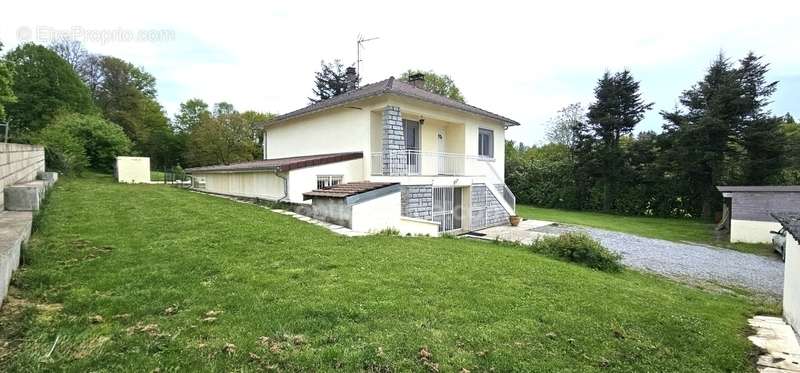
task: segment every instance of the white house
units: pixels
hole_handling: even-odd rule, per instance
[[[796,333],[800,333],[800,212],[795,213],[773,213],[772,215],[786,231],[786,241],[784,250],[785,260],[783,295],[783,306],[784,316],[786,320],[794,329]]]
[[[199,182],[197,187],[209,192],[301,204],[312,203],[314,216],[327,220],[340,222],[356,230],[373,231],[392,227],[406,233],[459,232],[508,223],[508,216],[515,214],[515,198],[504,182],[505,130],[520,123],[506,117],[420,89],[423,76],[415,76],[407,83],[391,77],[277,117],[264,124],[263,160],[235,164],[192,168],[187,170]],[[363,208],[372,199],[383,199],[375,208]]]

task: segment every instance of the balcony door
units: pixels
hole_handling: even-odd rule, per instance
[[[420,173],[421,164],[420,153],[420,125],[418,121],[403,120],[405,144],[406,146],[406,154],[405,156],[409,174],[416,175]]]

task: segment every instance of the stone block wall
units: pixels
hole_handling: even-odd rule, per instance
[[[500,202],[495,197],[485,184],[473,184],[471,192],[472,206],[472,215],[471,228],[476,229],[480,228],[508,224],[509,215]]]
[[[4,210],[3,190],[6,186],[36,180],[38,173],[45,171],[45,163],[44,148],[39,145],[34,145],[7,143],[0,143],[0,211]]]
[[[404,170],[398,168],[400,164],[404,166],[405,162],[397,162],[396,158],[401,155],[396,153],[405,149],[405,143],[404,128],[400,108],[395,106],[385,106],[383,112],[383,137],[382,141],[383,151],[383,175],[402,175]]]
[[[430,185],[405,185],[401,187],[401,216],[416,218],[427,220],[432,220],[433,199],[432,186]]]

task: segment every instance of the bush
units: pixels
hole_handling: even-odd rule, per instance
[[[540,238],[533,243],[530,247],[534,251],[541,254],[584,265],[590,268],[608,272],[619,272],[623,267],[620,261],[621,257],[617,254],[611,252],[599,243],[583,233],[568,233],[555,237],[548,236]]]
[[[51,158],[55,163],[49,164],[53,169],[66,173],[74,172],[79,174],[80,170],[79,165],[83,163],[83,169],[87,166],[99,171],[109,171],[113,170],[115,159],[118,155],[129,154],[131,147],[131,143],[120,126],[105,120],[99,116],[70,113],[59,115],[42,130],[35,140],[45,146]],[[79,155],[78,146],[82,148],[85,161],[80,159]]]
[[[66,175],[80,175],[89,165],[89,163],[83,143],[69,132],[65,127],[48,127],[39,132],[37,136],[34,137],[33,141],[45,146],[45,160],[48,170],[57,171]]]

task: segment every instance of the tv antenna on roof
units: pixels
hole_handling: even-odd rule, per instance
[[[362,61],[360,57],[360,52],[363,47],[364,49],[363,43],[379,39],[379,37],[366,38],[361,34],[359,32],[357,39],[357,62],[356,71],[359,77],[360,77],[360,62]]]

